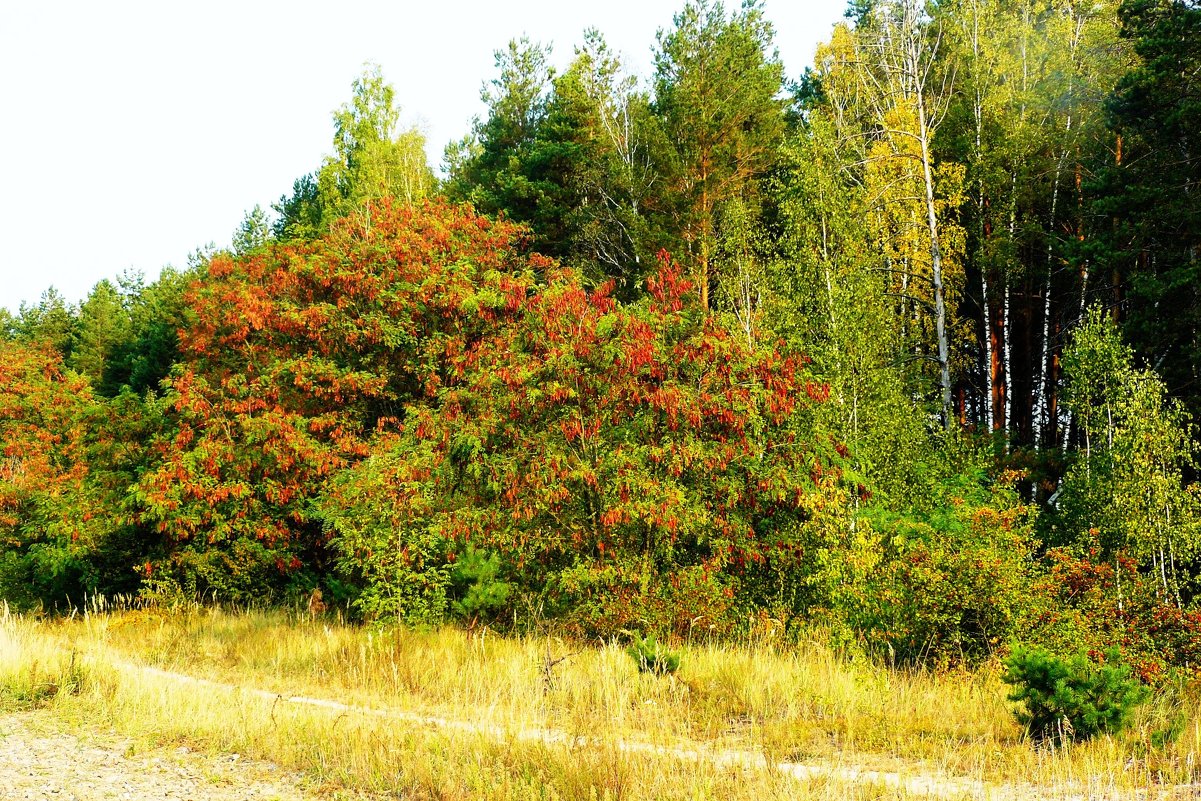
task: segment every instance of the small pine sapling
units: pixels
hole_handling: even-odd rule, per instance
[[[1132,676],[1128,666],[1119,663],[1116,650],[1109,651],[1105,665],[1094,665],[1084,654],[1065,660],[1040,649],[1019,648],[1005,660],[1004,682],[1013,688],[1008,699],[1021,705],[1014,713],[1034,740],[1084,741],[1102,733],[1118,733],[1127,725],[1134,709],[1149,698],[1150,690]]]
[[[469,547],[455,563],[451,575],[452,585],[460,597],[451,604],[452,611],[462,619],[474,624],[481,616],[486,618],[501,609],[508,600],[513,586],[499,578],[503,568],[499,556],[495,553],[488,553]]]
[[[639,672],[650,673],[661,676],[673,674],[679,669],[681,658],[678,652],[668,650],[657,642],[653,634],[644,638],[635,633],[633,641],[627,652],[637,665]]]

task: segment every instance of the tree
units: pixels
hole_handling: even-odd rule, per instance
[[[1138,352],[1161,371],[1173,392],[1186,396],[1194,413],[1201,407],[1195,389],[1201,357],[1201,233],[1201,204],[1196,200],[1201,189],[1201,150],[1195,138],[1201,122],[1201,8],[1185,0],[1126,0],[1120,6],[1121,34],[1138,55],[1138,62],[1122,77],[1109,104],[1110,125],[1118,140],[1117,151],[1099,180],[1097,210],[1108,219],[1098,255],[1120,280],[1126,312],[1125,327]]]
[[[777,149],[785,130],[784,104],[782,100],[783,70],[772,45],[773,31],[758,2],[747,2],[729,18],[718,0],[690,1],[674,19],[674,28],[660,32],[655,57],[655,109],[662,119],[665,133],[676,148],[672,187],[680,205],[678,228],[699,289],[702,307],[708,311],[715,279],[713,259],[717,247],[720,209],[729,201],[740,200],[747,207],[754,207],[761,182],[775,162]]]
[[[1111,88],[1121,49],[1114,47],[1115,20],[1112,3],[1032,0],[1019,3],[963,0],[939,6],[939,14],[948,33],[948,54],[964,87],[935,146],[967,165],[972,203],[964,208],[968,235],[967,266],[980,312],[978,384],[985,398],[978,418],[984,427],[1001,433],[1006,446],[1030,444],[1036,451],[1064,440],[1066,426],[1058,400],[1064,333],[1082,313],[1082,292],[1088,281],[1088,262],[1080,259],[1078,243],[1088,232],[1080,191],[1088,172],[1107,149],[1098,100]]]
[[[37,306],[29,305],[23,302],[20,306],[17,318],[13,327],[16,338],[28,343],[48,343],[64,358],[69,358],[73,342],[77,311],[56,288],[50,287],[42,295]]]
[[[272,208],[278,216],[272,226],[272,233],[275,238],[284,241],[301,241],[316,238],[322,231],[322,221],[326,215],[315,174],[308,174],[295,180],[291,195],[283,195]]]
[[[103,280],[96,285],[87,298],[79,307],[68,366],[88,378],[93,387],[99,387],[114,352],[127,337],[130,324],[129,314],[119,290],[109,280]]]
[[[255,248],[263,246],[271,236],[271,227],[268,221],[266,213],[257,203],[254,208],[248,212],[233,234],[231,248],[236,255],[244,255]]]
[[[352,85],[352,99],[334,112],[334,153],[326,158],[320,171],[295,181],[292,196],[283,196],[274,208],[280,216],[273,229],[277,237],[296,239],[310,238],[327,230],[334,220],[352,214],[365,212],[373,201],[394,197],[401,203],[414,204],[433,192],[434,177],[425,156],[425,137],[415,128],[397,131],[401,111],[395,104],[395,90],[385,80],[378,66],[369,64]]]
[[[925,16],[924,5],[914,0],[876,3],[867,17],[860,41],[870,65],[860,72],[865,95],[872,100],[880,133],[869,152],[869,170],[879,172],[881,202],[891,211],[891,223],[899,235],[892,239],[904,293],[915,297],[921,290],[908,286],[911,278],[929,282],[929,310],[932,314],[943,424],[946,429],[953,425],[951,363],[950,299],[962,289],[947,282],[956,253],[962,250],[958,232],[945,218],[959,206],[962,176],[953,165],[937,165],[933,149],[934,136],[946,115],[952,73],[936,72],[942,31]],[[913,229],[919,219],[924,230]]]
[[[1084,439],[1085,449],[1063,479],[1061,526],[1068,529],[1063,534],[1076,540],[1087,539],[1085,532],[1095,532],[1107,558],[1133,557],[1158,577],[1162,595],[1181,604],[1182,571],[1201,548],[1201,499],[1196,488],[1185,484],[1185,475],[1196,469],[1193,428],[1181,405],[1168,397],[1165,385],[1154,372],[1136,369],[1131,348],[1123,342],[1111,317],[1094,307],[1074,335],[1065,357],[1065,401],[1077,417]]]
[[[888,272],[871,225],[870,196],[846,161],[855,159],[844,150],[828,98],[807,110],[805,123],[785,147],[775,194],[782,225],[778,260],[772,265],[767,322],[812,359],[811,372],[831,388],[830,401],[815,410],[821,429],[845,446],[847,453],[843,466],[848,479],[882,496],[885,505],[903,499],[912,480],[910,472],[928,446],[923,417],[915,408],[910,388],[917,380],[902,331],[905,321],[897,319]],[[858,509],[861,500],[855,491],[850,502]]]
[[[596,30],[588,30],[571,66],[555,81],[549,117],[562,113],[577,123],[563,131],[571,134],[579,152],[566,177],[574,199],[568,212],[566,259],[581,268],[590,279],[616,279],[619,298],[634,299],[643,291],[645,280],[656,263],[655,253],[676,244],[666,225],[670,201],[665,195],[670,146],[648,98]]]
[[[497,76],[484,86],[480,96],[489,108],[487,119],[476,121],[471,136],[458,146],[458,154],[448,153],[449,179],[446,187],[449,198],[468,201],[481,213],[492,216],[503,214],[506,218],[530,226],[533,248],[552,256],[564,256],[568,249],[567,219],[577,199],[569,174],[583,159],[578,133],[580,110],[576,105],[551,102],[555,71],[548,65],[551,48],[522,38],[510,41],[506,49],[495,52]]]
[[[105,362],[100,381],[95,386],[97,393],[106,397],[115,397],[126,387],[137,397],[160,392],[160,384],[178,358],[179,331],[189,325],[189,318],[183,293],[190,283],[203,277],[207,269],[207,257],[198,257],[187,270],[180,271],[170,267],[164,268],[157,280],[147,286],[141,273],[128,273],[119,279],[120,290],[128,318],[124,336],[113,345]]]

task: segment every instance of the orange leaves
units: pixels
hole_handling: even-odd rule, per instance
[[[87,381],[64,368],[59,353],[48,348],[0,340],[0,543],[16,555],[33,543],[71,553],[87,545],[90,534],[105,516],[94,513],[86,488],[89,472],[87,457],[90,436],[100,440],[103,435],[92,433],[90,416],[93,400]]]
[[[652,307],[658,311],[673,313],[681,311],[685,305],[685,300],[694,290],[693,284],[682,277],[683,271],[666,250],[660,250],[657,256],[659,263],[659,272],[647,278],[647,291],[656,303]]]
[[[389,457],[426,468],[428,478],[384,489],[383,503],[401,520],[418,519],[445,535],[508,554],[514,563],[536,571],[570,563],[585,549],[614,567],[652,563],[674,582],[694,568],[737,571],[765,562],[756,527],[794,523],[809,492],[814,450],[797,433],[793,416],[807,396],[797,356],[752,347],[697,310],[690,288],[666,257],[661,272],[648,282],[650,300],[624,307],[610,296],[611,286],[588,292],[577,274],[560,268],[545,271],[547,284],[537,289],[524,283],[519,315],[493,317],[472,336],[439,342],[437,354],[453,363],[440,376],[436,395],[410,407],[408,420]],[[459,320],[453,330],[470,328],[470,320]]]
[[[311,500],[327,487],[331,478],[370,454],[375,436],[383,446],[393,442],[408,407],[430,404],[468,371],[474,343],[500,321],[522,313],[531,294],[534,272],[547,269],[548,261],[516,255],[517,228],[481,219],[468,208],[439,203],[399,207],[384,201],[371,209],[372,225],[335,224],[326,238],[301,245],[272,244],[243,258],[215,257],[207,274],[185,292],[192,324],[180,333],[183,361],[170,380],[170,414],[177,433],[156,443],[160,459],[139,481],[144,521],[175,540],[229,552],[250,540],[273,550],[318,552],[320,535],[311,518]],[[417,419],[412,431],[426,433],[429,425]],[[279,556],[286,568],[293,556]]]

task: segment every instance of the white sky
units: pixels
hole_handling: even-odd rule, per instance
[[[184,265],[188,253],[208,242],[226,246],[245,211],[260,203],[266,210],[332,148],[332,111],[350,98],[351,84],[366,61],[377,62],[396,90],[405,123],[421,125],[428,137],[431,162],[437,168],[444,144],[467,133],[472,115],[481,114],[480,85],[494,75],[493,52],[521,33],[555,46],[554,62],[565,66],[585,27],[596,26],[638,75],[649,76],[656,30],[669,27],[684,0],[608,0],[586,3],[558,0],[336,2],[232,0],[79,1],[1,0],[0,13],[0,304],[15,311],[21,301],[34,302],[53,284],[71,301],[79,301],[97,281],[135,267],[153,278],[165,264]],[[790,77],[799,76],[846,7],[846,0],[765,0],[765,11],[776,27],[778,49]]]

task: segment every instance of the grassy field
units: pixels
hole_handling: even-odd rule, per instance
[[[601,798],[842,799],[908,797],[909,791],[834,774],[799,781],[771,767],[780,762],[859,767],[911,776],[950,776],[1029,788],[1033,798],[1160,788],[1195,781],[1195,757],[1201,744],[1201,715],[1196,707],[1166,698],[1143,709],[1130,733],[1063,749],[1034,748],[1013,720],[995,667],[972,673],[890,670],[866,659],[837,654],[818,643],[783,644],[768,629],[746,643],[681,643],[682,667],[674,678],[640,674],[620,643],[573,643],[547,636],[501,637],[490,632],[378,630],[279,612],[240,612],[197,608],[174,612],[152,609],[93,612],[59,620],[29,620],[5,614],[0,630],[0,708],[41,707],[66,723],[111,728],[148,747],[173,744],[263,758],[307,774],[333,794],[355,791],[435,799]],[[327,699],[377,710],[395,710],[468,725],[455,726],[279,701],[269,693]],[[740,759],[684,758],[671,749],[692,751],[700,745],[719,756],[724,750],[763,756],[759,766]],[[141,668],[154,667],[216,682],[199,686]],[[1159,743],[1171,723],[1176,739]],[[567,735],[560,739],[542,736],[548,729]]]

